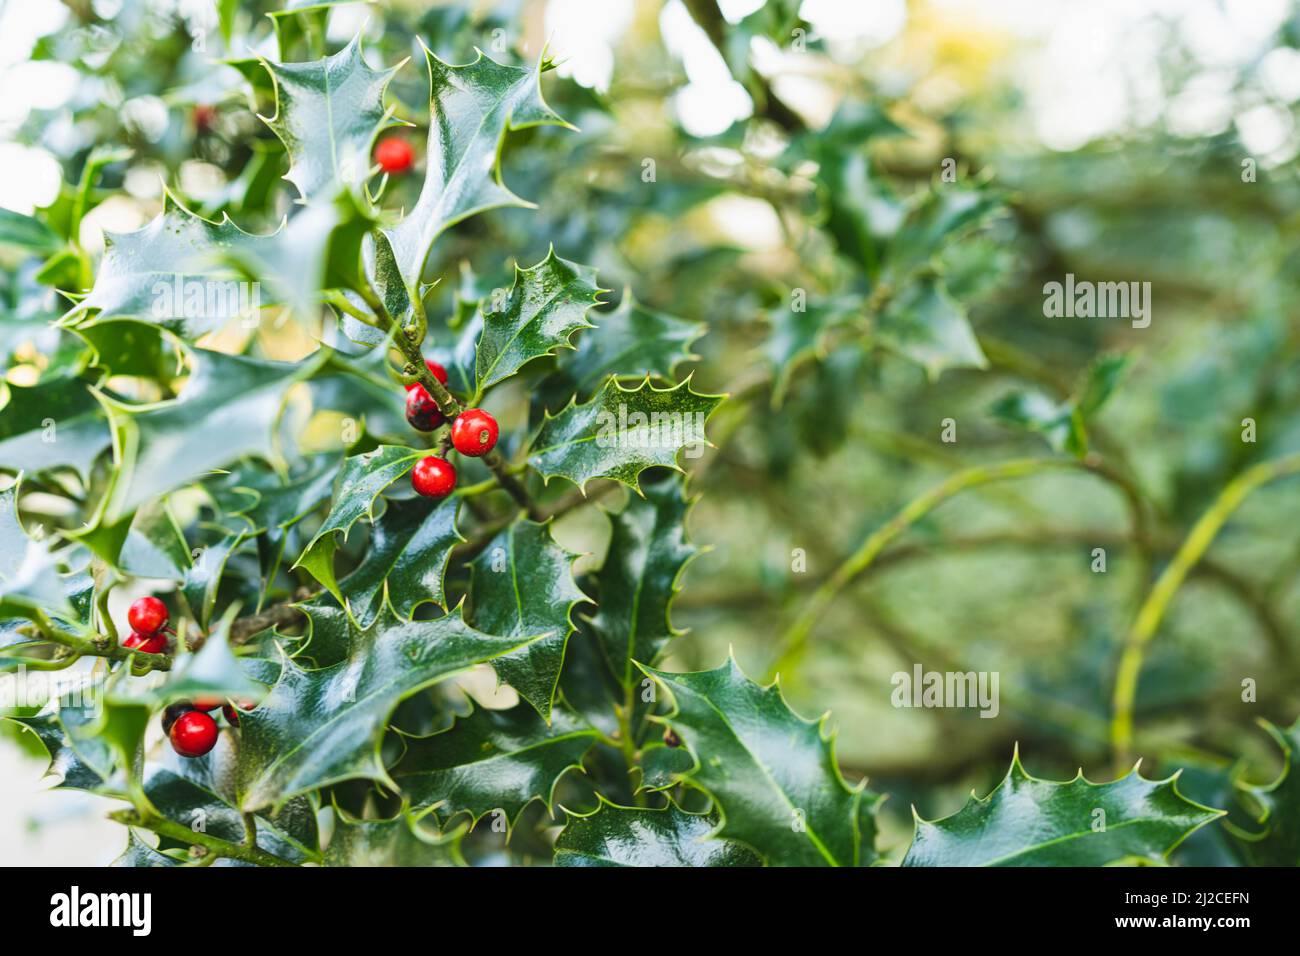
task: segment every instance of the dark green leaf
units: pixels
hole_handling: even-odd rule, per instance
[[[1068,782],[1055,782],[1029,777],[1015,754],[1008,775],[986,799],[971,797],[959,812],[931,823],[917,818],[914,838],[902,865],[907,866],[1099,866],[1134,858],[1158,863],[1193,831],[1223,814],[1185,799],[1176,788],[1176,775],[1160,782],[1143,779],[1136,770],[1110,783],[1092,784],[1080,775]]]
[[[833,756],[833,738],[825,734],[825,719],[810,722],[794,714],[785,702],[776,683],[764,689],[748,680],[733,659],[713,671],[675,674],[644,668],[671,696],[672,711],[662,719],[674,729],[695,760],[695,767],[680,781],[709,793],[721,818],[715,835],[749,846],[773,866],[856,866],[862,863],[860,814],[862,800],[872,798],[863,785],[851,788],[842,778]]]
[[[635,388],[627,389],[612,377],[598,394],[585,404],[572,403],[553,416],[548,414],[532,444],[528,460],[546,479],[561,476],[584,488],[593,478],[610,478],[636,488],[641,471],[656,464],[677,469],[678,452],[693,445],[691,455],[706,445],[705,424],[724,396],[698,394],[691,388],[689,379],[671,388],[659,389],[647,379]]]
[[[587,815],[572,815],[556,842],[555,865],[566,867],[727,867],[761,865],[760,858],[741,844],[711,837],[716,828],[716,820],[704,815],[687,813],[671,803],[663,809],[621,807],[602,800],[596,811]]]

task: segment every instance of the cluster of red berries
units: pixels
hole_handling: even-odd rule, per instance
[[[493,416],[482,408],[470,408],[458,413],[451,423],[451,444],[461,454],[470,457],[482,457],[493,449],[498,439],[499,427]],[[443,457],[431,455],[420,460],[413,469],[411,479],[415,491],[425,497],[441,498],[451,493],[455,486],[457,477],[455,467]],[[445,417],[434,399],[422,385],[413,383],[407,386],[406,415],[408,422],[418,431],[431,432],[445,423]],[[427,370],[444,386],[448,380],[448,375],[443,365],[426,359]]]
[[[413,149],[407,140],[394,136],[383,138],[376,146],[374,154],[376,162],[385,173],[392,175],[402,173],[409,169],[413,165],[414,155]]]
[[[192,701],[180,701],[167,706],[162,713],[162,726],[175,752],[184,757],[193,758],[203,756],[212,750],[217,740],[219,731],[216,721],[210,712],[219,708],[232,726],[238,726],[240,710],[219,698],[197,698]],[[240,708],[250,710],[254,704],[247,701],[240,701]]]
[[[166,627],[170,616],[165,605],[159,598],[147,596],[138,599],[132,603],[128,611],[128,622],[133,631],[122,643],[125,648],[151,654],[162,654],[168,650],[170,629]]]

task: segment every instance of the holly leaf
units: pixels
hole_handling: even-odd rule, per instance
[[[1065,452],[1081,457],[1087,453],[1088,442],[1083,417],[1072,402],[1057,402],[1037,390],[1016,390],[1001,397],[992,406],[991,413],[1002,422],[1024,430],[1040,434],[1054,450]]]
[[[229,799],[221,778],[223,768],[217,759],[223,753],[220,747],[202,758],[183,758],[165,749],[161,762],[150,766],[144,780],[144,792],[153,808],[166,818],[190,828],[199,828],[208,835],[239,844],[245,840],[244,815]],[[259,813],[254,817],[258,847],[290,862],[303,863],[316,857],[317,832],[314,812],[307,798],[299,798],[273,820]],[[159,845],[159,850],[187,846],[164,838]],[[238,861],[223,859],[214,865],[245,866]],[[291,827],[296,835],[276,825],[277,821]]]
[[[561,348],[573,348],[569,340],[576,331],[593,327],[585,315],[598,303],[597,296],[602,290],[596,285],[594,269],[559,258],[552,248],[541,262],[527,269],[516,268],[513,286],[499,309],[484,310],[483,325],[476,352],[476,392],[480,394],[489,387],[514,375],[527,363],[543,356],[553,355]]]
[[[389,715],[400,701],[420,690],[544,638],[545,634],[520,637],[496,637],[473,629],[464,623],[459,610],[433,621],[397,622],[382,616],[352,649],[348,658],[330,667],[307,671],[291,659],[284,659],[279,681],[257,709],[241,717],[238,777],[241,808],[248,811],[269,805],[280,806],[293,797],[345,779],[372,779],[396,789],[380,758],[380,743]]]
[[[370,820],[354,819],[336,807],[334,832],[324,858],[325,866],[373,867],[384,866],[420,867],[466,865],[460,849],[465,830],[464,826],[445,832],[431,832],[404,810],[393,818],[385,820]]]
[[[1263,720],[1261,724],[1281,749],[1283,765],[1276,778],[1268,784],[1238,783],[1238,789],[1254,807],[1253,820],[1255,828],[1249,829],[1225,820],[1224,826],[1235,839],[1237,848],[1251,866],[1300,866],[1300,775],[1296,771],[1297,756],[1300,752],[1300,719],[1290,727],[1283,729]]]
[[[971,327],[964,308],[949,295],[937,279],[926,277],[909,284],[881,310],[877,317],[874,332],[875,340],[886,348],[922,366],[932,380],[949,368],[986,368],[988,364]]]
[[[577,349],[573,354],[561,353],[557,371],[546,380],[546,397],[559,396],[562,402],[575,395],[580,400],[586,400],[612,374],[623,380],[639,380],[648,377],[669,379],[682,363],[699,359],[691,350],[693,343],[707,331],[706,323],[690,321],[645,307],[635,299],[630,289],[625,289],[618,307],[611,311],[592,313],[589,317],[595,325],[579,337]]]
[[[474,625],[493,634],[517,636],[547,632],[548,636],[491,662],[500,680],[510,685],[548,721],[568,639],[572,631],[571,614],[573,606],[589,599],[578,587],[571,572],[574,556],[555,543],[548,526],[520,518],[498,534],[472,563],[471,592]]]
[[[297,363],[272,362],[193,348],[194,370],[178,399],[147,405],[129,405],[101,394],[113,431],[116,472],[110,488],[99,505],[96,526],[112,526],[146,502],[190,483],[245,456],[257,456],[270,461],[278,460],[273,434],[289,389],[313,374],[325,360],[327,350],[319,350]]]
[[[273,303],[254,295],[236,262],[240,256],[258,255],[278,242],[277,234],[261,236],[244,232],[225,214],[219,222],[207,221],[184,208],[167,192],[164,211],[139,230],[125,234],[105,232],[106,249],[90,292],[60,320],[63,325],[89,325],[122,318],[136,318],[150,321],[190,341],[218,329],[236,318],[255,319],[258,306]]]
[[[0,245],[13,246],[37,255],[50,255],[58,251],[62,246],[61,238],[42,222],[34,218],[6,208],[0,208]]]
[[[333,563],[340,532],[345,537],[356,521],[363,517],[374,520],[373,511],[375,501],[385,488],[407,473],[428,452],[401,446],[382,445],[370,451],[347,458],[340,473],[339,484],[330,512],[293,567],[303,567],[342,604],[345,600],[335,576]]]
[[[398,225],[386,231],[395,266],[407,290],[417,289],[428,253],[437,237],[449,227],[474,214],[499,206],[532,206],[511,192],[501,181],[500,152],[506,133],[540,125],[568,125],[545,104],[540,87],[540,67],[524,69],[497,63],[480,51],[474,62],[461,66],[448,65],[424,46],[430,81],[430,109],[433,120],[429,125],[425,179],[415,205]]]
[[[110,867],[135,868],[173,867],[182,866],[181,862],[156,850],[143,841],[138,835],[135,828],[128,827],[128,844],[125,850],[109,864]]]
[[[50,756],[45,775],[60,777],[55,787],[100,793],[105,791],[114,771],[113,756],[109,746],[92,735],[83,733],[76,737],[73,733],[90,720],[90,711],[75,694],[67,694],[58,702],[51,702],[36,716],[11,716],[7,718],[35,734]]]
[[[200,549],[195,561],[186,571],[180,589],[180,593],[192,615],[202,629],[207,627],[214,609],[218,591],[227,561],[245,537],[241,531],[225,535],[214,543]]]
[[[72,468],[84,477],[97,456],[110,445],[111,435],[102,409],[86,383],[72,376],[62,376],[29,386],[5,384],[8,400],[0,411],[0,470],[38,473],[57,468]]]
[[[670,605],[679,590],[678,582],[686,565],[699,551],[686,541],[685,524],[688,505],[681,480],[668,480],[647,486],[643,498],[631,497],[622,512],[609,515],[611,536],[604,564],[597,577],[598,610],[590,620],[599,635],[612,672],[625,689],[640,678],[633,662],[654,662],[670,639],[682,633],[671,626]]]
[[[501,809],[512,827],[525,806],[540,799],[551,812],[556,787],[566,772],[581,766],[582,758],[598,738],[596,730],[564,711],[558,711],[549,726],[530,705],[522,704],[504,712],[479,708],[457,720],[449,730],[422,737],[402,737],[406,748],[391,774],[416,809],[433,808],[444,822],[461,813],[469,814],[471,825],[492,811]]]
[[[460,499],[448,497],[434,503],[424,498],[390,501],[384,513],[374,523],[370,542],[364,559],[339,585],[350,612],[363,627],[374,621],[386,605],[401,619],[410,619],[421,604],[432,602],[446,609],[446,596],[443,579],[454,547],[465,540],[456,529],[456,516]]]
[[[577,405],[576,399],[554,416],[547,414],[530,450],[528,460],[547,482],[554,476],[564,477],[583,489],[593,478],[610,478],[638,489],[639,474],[647,468],[658,465],[680,470],[676,459],[682,448],[706,446],[705,424],[724,396],[699,394],[691,388],[689,378],[675,386],[659,389],[647,379],[634,388],[625,388],[612,376],[589,402]]]
[[[563,867],[716,867],[761,866],[762,860],[742,844],[712,837],[717,825],[717,818],[684,811],[671,802],[662,809],[622,807],[601,799],[598,808],[588,815],[570,814],[567,824],[555,842],[555,865]]]
[[[789,306],[781,306],[770,311],[771,330],[763,350],[774,372],[774,380],[772,400],[773,407],[779,407],[783,402],[794,372],[805,362],[816,357],[824,357],[826,336],[834,329],[860,314],[860,303],[834,300],[829,302],[806,303],[804,308],[797,310]]]
[[[337,53],[319,60],[299,63],[262,62],[274,80],[277,111],[275,117],[263,119],[285,146],[291,164],[284,178],[296,186],[303,201],[331,200],[342,190],[354,190],[368,178],[373,144],[379,132],[395,123],[383,104],[386,87],[399,67],[378,71],[372,70],[363,59],[359,34]]]
[[[902,866],[1099,866],[1130,859],[1159,862],[1195,830],[1223,814],[1182,797],[1176,786],[1177,774],[1159,782],[1144,779],[1136,770],[1110,783],[1092,784],[1080,774],[1070,781],[1056,782],[1032,778],[1023,768],[1016,752],[1007,776],[986,799],[972,796],[963,808],[953,815],[931,822],[916,817],[914,837]]]
[[[677,781],[710,794],[720,819],[711,835],[745,844],[774,866],[856,866],[861,864],[861,802],[871,797],[863,784],[848,786],[835,763],[832,736],[825,733],[825,717],[815,722],[803,719],[790,710],[775,683],[765,689],[748,680],[732,658],[712,671],[672,674],[642,666],[643,672],[657,680],[670,697],[671,711],[660,719],[676,732],[694,760],[694,767]]]

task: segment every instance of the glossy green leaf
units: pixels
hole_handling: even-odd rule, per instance
[[[706,323],[690,321],[645,307],[626,289],[617,308],[611,311],[593,312],[587,316],[595,325],[579,336],[576,353],[560,353],[557,371],[546,381],[546,396],[561,396],[553,407],[559,407],[573,395],[583,402],[613,374],[623,380],[641,380],[648,376],[669,380],[681,364],[699,358],[692,351],[692,345],[707,329]]]
[[[516,268],[513,286],[499,308],[484,308],[482,334],[478,341],[476,356],[477,391],[481,392],[513,375],[529,362],[563,348],[573,348],[569,340],[577,330],[592,328],[586,313],[595,306],[600,290],[595,281],[595,270],[560,258],[551,249],[544,260],[526,269]]]
[[[108,865],[112,867],[134,868],[173,867],[182,865],[179,861],[158,851],[144,842],[135,828],[128,828],[128,844],[125,850]]]
[[[677,457],[687,447],[692,455],[706,446],[705,424],[724,396],[699,394],[692,389],[688,379],[673,387],[660,389],[647,380],[634,388],[625,388],[611,377],[600,392],[585,404],[572,403],[553,416],[548,414],[530,448],[528,462],[548,480],[559,475],[584,488],[593,478],[610,478],[636,488],[640,473],[649,467],[659,465],[679,469]]]
[[[391,774],[416,809],[432,807],[444,821],[461,812],[469,814],[472,823],[500,808],[511,826],[527,804],[539,799],[551,810],[556,786],[567,771],[581,766],[581,760],[597,739],[596,730],[563,711],[557,710],[549,726],[531,706],[522,703],[505,712],[477,708],[469,716],[458,719],[450,729],[426,737],[404,737],[405,750]]]
[[[345,537],[353,525],[364,516],[373,521],[374,502],[384,489],[407,473],[428,452],[401,446],[384,445],[364,453],[349,457],[344,463],[330,512],[294,565],[305,569],[342,603],[344,598],[337,582],[333,566],[340,533]]]
[[[612,532],[605,562],[597,578],[598,608],[591,621],[601,640],[613,674],[626,689],[642,678],[634,662],[655,662],[669,640],[681,634],[670,622],[670,606],[679,589],[678,583],[685,566],[699,551],[686,541],[685,524],[689,504],[684,497],[684,483],[675,478],[646,486],[643,498],[631,497],[622,512],[609,515]]]
[[[456,527],[456,516],[460,499],[450,496],[437,502],[421,498],[390,501],[384,513],[374,523],[368,549],[362,562],[338,584],[350,611],[362,626],[369,626],[387,605],[401,619],[410,619],[420,605],[430,602],[446,608],[446,595],[443,579],[454,547],[463,540]]]
[[[11,245],[38,254],[48,255],[59,249],[62,244],[60,237],[39,220],[6,208],[0,208],[0,245]]]
[[[988,363],[971,327],[964,308],[951,297],[938,280],[926,277],[908,285],[882,309],[876,318],[874,338],[882,346],[922,366],[932,379],[949,368],[986,368]]]
[[[475,626],[490,633],[519,637],[530,634],[546,635],[514,653],[501,656],[491,662],[499,678],[520,693],[544,718],[549,718],[568,638],[573,629],[570,616],[574,605],[588,600],[572,576],[573,555],[555,543],[548,526],[520,518],[498,534],[472,563],[471,593]]]
[[[272,461],[278,460],[273,433],[289,389],[313,374],[327,356],[323,349],[294,364],[240,357],[202,349],[193,349],[194,372],[178,399],[142,406],[129,405],[104,396],[114,433],[115,478],[100,507],[99,522],[110,526],[144,503],[247,456],[254,455]]]
[[[446,64],[425,47],[425,54],[430,80],[430,122],[425,161],[425,178],[418,200],[398,225],[386,231],[398,270],[407,289],[417,289],[430,248],[443,231],[471,215],[496,207],[530,205],[507,189],[501,180],[499,162],[501,143],[507,132],[540,125],[567,125],[542,100],[539,68],[525,69],[499,64],[480,52],[473,62],[459,67]]]
[[[206,628],[211,618],[225,566],[231,555],[239,546],[244,537],[242,533],[236,532],[225,536],[212,544],[200,549],[193,563],[187,570],[180,589],[181,594],[194,618],[202,628]]]
[[[392,784],[378,752],[388,716],[403,698],[479,664],[521,649],[538,640],[538,635],[505,638],[485,634],[466,625],[457,611],[434,621],[398,622],[382,617],[368,630],[347,659],[329,667],[308,671],[289,658],[284,661],[279,682],[256,710],[241,717],[239,767],[240,805],[247,810],[270,805],[278,806],[295,796],[341,780],[361,778]]]
[[[914,838],[902,865],[907,866],[1099,866],[1131,859],[1160,862],[1193,831],[1223,814],[1183,798],[1176,786],[1176,775],[1160,782],[1143,779],[1136,769],[1111,783],[1093,784],[1080,775],[1065,783],[1031,778],[1021,766],[1017,752],[1006,777],[986,799],[972,796],[958,813],[932,822],[916,818]]]
[[[1266,784],[1239,783],[1238,787],[1251,806],[1253,820],[1250,828],[1225,821],[1225,826],[1234,839],[1238,849],[1250,866],[1300,866],[1300,774],[1296,770],[1297,759],[1300,754],[1300,719],[1287,728],[1281,728],[1264,721],[1263,726],[1281,750],[1283,766],[1274,780]]]
[[[277,115],[265,121],[283,143],[291,161],[285,178],[295,185],[304,201],[332,200],[341,190],[356,190],[366,179],[371,166],[371,148],[378,133],[391,124],[391,115],[383,106],[384,92],[396,69],[373,71],[364,60],[358,35],[336,54],[313,62],[287,63],[263,62],[275,81]]]
[[[465,830],[464,826],[442,833],[430,830],[427,823],[416,821],[407,811],[385,820],[358,820],[336,810],[336,821],[332,838],[325,854],[325,865],[359,867],[387,866],[416,867],[465,866],[460,846]]]
[[[203,758],[183,758],[166,748],[158,762],[150,765],[146,773],[143,790],[152,807],[167,819],[193,829],[200,829],[207,835],[235,843],[245,841],[244,814],[235,806],[223,775],[226,771],[227,753],[220,745]],[[318,839],[314,809],[306,798],[298,798],[273,817],[258,813],[255,818],[258,847],[291,862],[301,863],[315,857]],[[183,845],[164,838],[158,847],[162,850]],[[232,860],[220,860],[216,865],[248,865]]]
[[[111,443],[111,435],[104,413],[85,382],[71,377],[60,377],[30,386],[4,385],[8,399],[0,411],[0,470],[35,473],[62,467],[72,468],[84,476],[93,462]]]
[[[168,193],[165,211],[134,233],[106,233],[107,248],[90,292],[61,320],[66,324],[91,324],[122,318],[144,319],[191,340],[238,319],[256,322],[258,306],[273,304],[271,295],[254,294],[242,271],[232,264],[236,254],[255,254],[259,247],[274,245],[279,241],[276,235],[259,236],[245,232],[226,216],[214,223],[185,210]]]
[[[565,867],[728,867],[761,865],[760,857],[741,844],[712,837],[717,821],[709,816],[685,812],[672,803],[662,809],[622,807],[603,800],[595,812],[584,815],[572,814],[556,841],[555,865]]]
[[[663,719],[679,736],[696,764],[680,781],[709,793],[721,818],[714,835],[746,845],[774,866],[856,866],[862,864],[860,816],[862,801],[871,797],[862,784],[851,788],[842,777],[834,760],[833,737],[825,732],[825,720],[807,721],[790,710],[776,684],[763,688],[747,679],[733,659],[712,671],[674,674],[642,667],[669,693],[671,710]]]

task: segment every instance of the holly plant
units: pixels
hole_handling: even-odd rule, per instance
[[[403,37],[395,19],[376,41],[324,30],[332,1],[273,10],[268,20],[226,3],[207,57],[156,30],[153,54],[167,69],[175,136],[145,141],[109,111],[93,113],[102,142],[76,157],[77,178],[34,215],[0,212],[7,279],[0,342],[8,368],[0,431],[0,671],[53,690],[9,715],[45,749],[58,785],[114,800],[124,866],[301,865],[814,866],[1083,865],[1162,860],[1227,805],[1184,795],[1176,772],[1148,778],[1130,760],[1110,783],[1032,777],[1036,754],[999,750],[1005,777],[949,816],[915,820],[911,836],[881,838],[880,810],[889,794],[838,763],[832,719],[798,712],[781,687],[837,593],[936,505],[969,487],[1052,469],[1125,484],[1090,442],[1092,418],[1124,379],[1127,356],[1101,358],[1066,397],[1021,392],[999,403],[1001,421],[1046,436],[1055,453],[957,473],[886,522],[787,619],[771,621],[775,662],[765,677],[721,653],[697,670],[675,607],[688,568],[709,542],[691,525],[701,479],[724,456],[728,439],[759,421],[772,448],[842,441],[834,389],[851,388],[867,358],[888,354],[934,382],[954,369],[976,374],[991,364],[967,314],[986,292],[1009,199],[985,178],[897,191],[861,150],[904,132],[875,107],[848,107],[815,133],[739,61],[764,128],[783,143],[764,185],[741,173],[657,169],[655,209],[612,225],[618,199],[587,194],[574,170],[618,157],[613,115],[560,79],[548,51],[474,50],[473,35],[493,25],[429,12]],[[753,187],[771,202],[816,208],[799,243],[830,257],[806,277],[807,307],[773,293],[749,315],[763,332],[744,350],[746,374],[728,380],[740,353],[708,346],[709,314],[663,308],[662,284],[606,245],[721,190]],[[1224,837],[1257,861],[1296,863],[1295,725],[1273,732],[1288,765]],[[107,230],[101,251],[82,224],[141,184],[123,173],[147,159],[164,174],[152,219]],[[124,43],[88,70],[124,70],[145,51]],[[189,180],[205,165],[229,172],[221,189],[200,191]],[[670,266],[685,292],[695,274],[686,256]],[[570,123],[550,93],[585,119]]]

